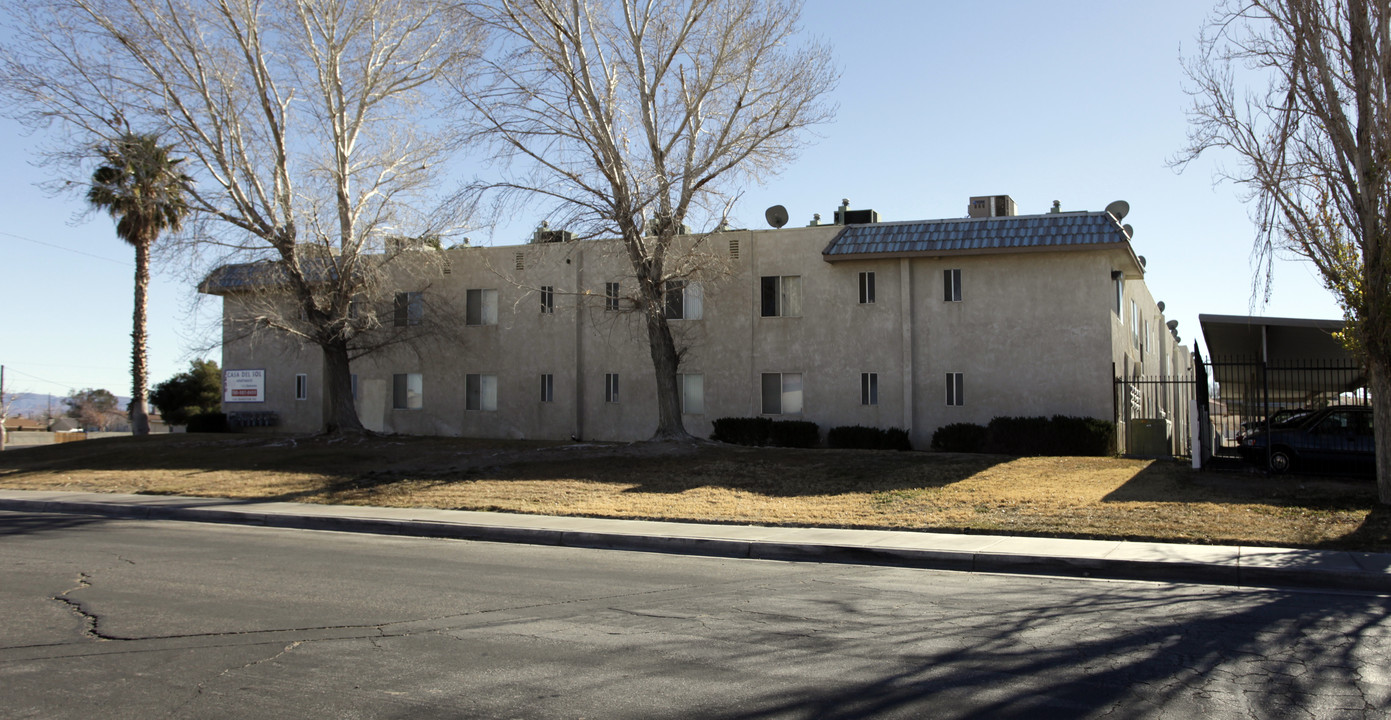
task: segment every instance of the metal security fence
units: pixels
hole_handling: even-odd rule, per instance
[[[1190,410],[1195,399],[1196,378],[1182,376],[1170,377],[1142,376],[1115,379],[1116,407],[1117,450],[1122,454],[1141,457],[1188,457],[1190,453],[1191,423]]]
[[[1245,358],[1214,358],[1205,363],[1211,379],[1206,408],[1209,428],[1205,428],[1205,438],[1211,441],[1211,453],[1216,456],[1235,457],[1241,455],[1242,439],[1254,432],[1268,433],[1313,412],[1334,406],[1368,407],[1371,401],[1366,372],[1361,365],[1349,359],[1338,359],[1268,362]]]

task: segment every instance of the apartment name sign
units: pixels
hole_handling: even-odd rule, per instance
[[[225,370],[223,378],[224,403],[265,402],[265,369],[243,369],[241,370]]]

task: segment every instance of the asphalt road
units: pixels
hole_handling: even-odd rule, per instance
[[[641,553],[39,514],[0,513],[0,717],[657,718],[912,718],[1386,718],[1391,707],[1391,600],[1378,596],[975,574],[861,566],[702,558]]]

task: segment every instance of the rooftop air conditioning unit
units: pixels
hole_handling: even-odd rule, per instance
[[[994,196],[974,196],[969,199],[968,212],[968,217],[975,218],[983,218],[1013,216],[1017,215],[1016,204],[1009,195],[996,195]]]
[[[879,216],[877,211],[871,209],[863,210],[846,210],[837,209],[835,213],[835,218],[836,224],[845,225],[879,223]]]

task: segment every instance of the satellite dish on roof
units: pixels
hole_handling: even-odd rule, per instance
[[[1134,234],[1133,227],[1129,224],[1123,225],[1123,229],[1128,237],[1128,238],[1133,239]]]
[[[1123,200],[1117,200],[1106,206],[1105,210],[1109,213],[1116,217],[1118,221],[1123,220],[1129,212],[1129,204]]]
[[[775,205],[765,210],[765,218],[769,225],[774,228],[781,228],[788,222],[789,218],[788,212],[784,206],[780,205]]]
[[[1157,301],[1157,308],[1161,313],[1165,311],[1165,304],[1163,301],[1159,301],[1158,303]]]

